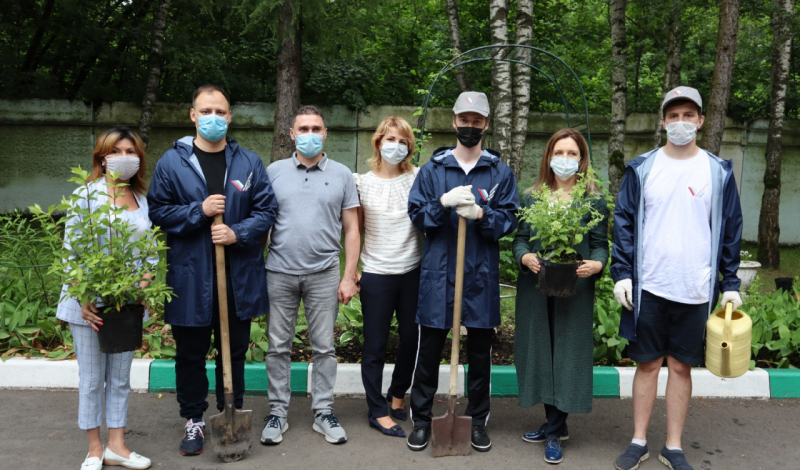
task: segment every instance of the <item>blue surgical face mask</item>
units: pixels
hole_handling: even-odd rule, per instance
[[[303,134],[295,135],[296,150],[307,158],[314,158],[323,150],[323,134],[307,133]]]
[[[550,162],[550,166],[558,179],[562,181],[566,181],[576,174],[579,168],[579,160],[577,160],[561,157],[553,157]]]
[[[228,124],[227,119],[215,114],[209,114],[207,115],[197,115],[198,121],[198,131],[201,136],[210,142],[216,142],[224,138],[227,132],[227,128]]]

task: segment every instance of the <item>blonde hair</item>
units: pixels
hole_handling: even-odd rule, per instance
[[[388,116],[381,121],[372,137],[372,142],[373,152],[372,157],[367,161],[373,170],[381,169],[382,160],[380,152],[381,142],[384,136],[388,133],[390,128],[396,129],[401,136],[407,140],[408,144],[408,153],[405,159],[398,165],[401,173],[412,171],[412,166],[409,161],[413,156],[415,149],[415,141],[412,128],[407,121],[400,117]]]
[[[576,143],[580,153],[579,168],[577,173],[585,177],[591,165],[588,145],[581,133],[571,128],[565,128],[558,131],[551,136],[546,145],[540,167],[537,182],[530,188],[525,191],[527,193],[540,189],[543,184],[555,191],[556,183],[556,177],[550,166],[554,150],[555,144],[559,141],[566,138],[572,138]],[[591,181],[587,186],[587,194],[592,194],[598,190],[597,186]]]

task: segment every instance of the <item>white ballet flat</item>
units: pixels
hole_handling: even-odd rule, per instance
[[[109,448],[105,448],[104,454],[103,463],[110,466],[121,466],[129,469],[138,470],[148,469],[151,465],[151,460],[134,452],[131,452],[129,458],[124,458],[114,453]]]

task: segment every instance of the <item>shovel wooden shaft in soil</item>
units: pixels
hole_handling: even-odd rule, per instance
[[[464,271],[466,228],[467,223],[464,217],[459,216],[454,300],[452,334],[452,343],[450,369],[449,393],[447,411],[443,416],[432,418],[432,449],[434,457],[447,456],[461,456],[470,454],[472,418],[467,416],[456,416],[457,372],[459,360],[460,329]]]
[[[212,416],[207,420],[212,448],[219,458],[226,462],[240,461],[251,447],[252,411],[235,409],[233,392],[228,313],[227,288],[225,262],[225,253],[223,245],[215,245],[219,315],[220,352],[222,356],[224,388],[224,408],[222,412]],[[214,216],[214,225],[223,224],[222,214]]]

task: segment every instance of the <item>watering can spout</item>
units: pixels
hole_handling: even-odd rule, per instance
[[[715,311],[710,317],[707,324],[706,339],[706,366],[710,372],[720,377],[731,378],[743,375],[749,368],[750,363],[752,322],[749,316],[738,310],[734,311],[732,302],[728,302],[724,310]]]

